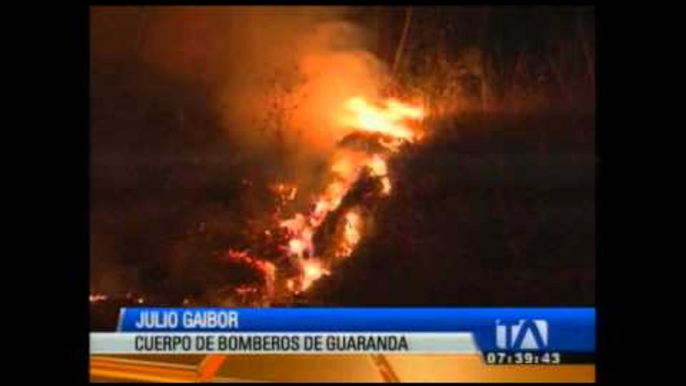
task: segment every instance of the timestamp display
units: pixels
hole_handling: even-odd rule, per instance
[[[495,352],[484,352],[484,359],[487,365],[555,365],[562,363],[561,353],[557,352],[538,351],[516,352]]]

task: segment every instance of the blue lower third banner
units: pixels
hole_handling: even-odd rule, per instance
[[[286,353],[318,352],[325,353],[364,352],[464,353],[479,352],[555,352],[588,354],[595,352],[595,308],[253,308],[123,308],[121,312],[117,333],[91,333],[91,353],[170,352],[239,352],[256,353],[263,352]]]

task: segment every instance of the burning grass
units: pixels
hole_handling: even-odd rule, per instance
[[[357,245],[363,237],[365,220],[362,207],[391,194],[392,185],[388,172],[387,159],[400,153],[403,145],[412,143],[421,137],[416,123],[426,115],[422,107],[406,104],[392,98],[381,104],[373,104],[360,97],[355,97],[348,102],[340,115],[342,123],[353,131],[349,136],[357,136],[355,143],[365,145],[352,150],[346,138],[341,138],[330,163],[328,181],[321,193],[313,196],[309,210],[278,221],[279,229],[265,229],[259,233],[269,236],[278,234],[283,243],[276,245],[281,254],[274,264],[265,261],[263,257],[245,251],[229,251],[227,256],[234,261],[240,261],[263,274],[263,280],[255,281],[253,293],[260,293],[267,303],[273,300],[287,298],[289,294],[296,295],[306,291],[320,278],[334,274],[334,269],[338,262],[352,255]],[[280,198],[279,202],[294,200],[298,186],[280,183],[274,186],[273,190]]]

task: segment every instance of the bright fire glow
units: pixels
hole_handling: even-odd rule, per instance
[[[353,253],[355,247],[359,242],[361,238],[360,228],[360,216],[356,211],[351,211],[347,213],[346,212],[343,233],[343,241],[340,246],[338,253],[338,257],[346,257]]]
[[[310,215],[297,214],[292,218],[281,222],[281,226],[288,230],[290,237],[287,249],[290,255],[296,257],[300,265],[300,278],[295,281],[289,279],[286,285],[288,290],[294,292],[304,291],[322,276],[330,274],[329,270],[324,267],[320,256],[316,256],[312,239],[313,235],[326,219],[328,214],[338,209],[347,193],[358,179],[362,170],[366,167],[371,177],[377,179],[381,185],[380,196],[386,196],[391,193],[392,185],[388,174],[387,155],[376,153],[371,154],[363,152],[339,151],[330,168],[334,180],[326,186],[322,195],[315,200],[314,207]],[[415,141],[420,136],[410,127],[410,121],[422,119],[426,113],[422,107],[405,104],[392,98],[379,105],[371,103],[361,97],[354,97],[349,100],[340,118],[343,124],[357,131],[383,134],[380,144],[390,152],[397,152],[403,143]],[[352,210],[347,212],[343,218],[343,231],[334,254],[339,257],[346,257],[351,255],[362,237],[361,228],[363,220],[358,212]]]
[[[376,153],[368,164],[374,176],[385,176],[387,173],[387,168],[386,161],[377,154]]]
[[[414,132],[406,123],[407,120],[415,120],[423,118],[425,114],[423,108],[407,105],[393,99],[388,100],[383,107],[376,106],[368,102],[364,98],[358,97],[354,97],[346,104],[350,114],[342,118],[343,123],[356,129],[362,131],[383,133],[392,137],[402,139],[408,141],[413,141],[415,136]]]
[[[302,262],[302,269],[303,271],[301,291],[307,290],[315,281],[319,279],[323,276],[330,274],[330,271],[322,267],[321,263],[316,260],[307,260]]]
[[[301,257],[305,249],[305,243],[300,239],[291,239],[289,242],[289,248],[291,253]]]
[[[380,103],[372,103],[361,97],[354,97],[349,100],[338,114],[340,123],[354,132],[380,134],[363,136],[375,141],[382,149],[378,151],[369,150],[369,146],[354,151],[345,146],[338,147],[330,161],[328,182],[319,195],[313,197],[311,211],[300,213],[277,223],[284,231],[285,240],[278,238],[278,246],[292,264],[296,265],[295,274],[286,274],[290,269],[278,272],[288,276],[278,278],[275,264],[252,256],[248,251],[231,250],[219,257],[224,261],[248,265],[261,272],[264,279],[263,283],[236,287],[233,292],[242,297],[263,296],[263,299],[271,299],[275,293],[275,283],[283,283],[286,294],[297,294],[306,290],[322,277],[329,275],[338,259],[351,256],[362,239],[365,227],[363,206],[358,207],[354,196],[344,202],[353,187],[360,186],[365,197],[383,197],[391,194],[392,184],[388,171],[389,167],[388,160],[391,155],[398,152],[404,144],[421,140],[421,132],[412,126],[412,122],[423,118],[425,114],[423,107],[403,103],[395,99],[390,99]],[[279,210],[285,210],[287,202],[295,199],[298,189],[297,185],[286,183],[277,183],[269,186],[279,199]],[[318,233],[325,222],[334,226]],[[266,229],[263,234],[270,238],[276,234]],[[369,180],[374,183],[370,185],[356,183]],[[317,245],[315,250],[315,234],[322,245]]]

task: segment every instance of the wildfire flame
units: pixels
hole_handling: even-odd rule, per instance
[[[313,282],[330,273],[319,256],[315,252],[312,237],[330,213],[338,209],[343,199],[358,179],[362,170],[367,167],[370,176],[377,179],[381,185],[380,195],[386,196],[391,193],[392,185],[388,175],[387,156],[379,153],[341,152],[338,158],[331,164],[330,172],[335,177],[334,181],[327,185],[322,195],[316,199],[314,209],[307,215],[297,214],[292,218],[284,221],[280,224],[289,231],[291,237],[288,243],[288,251],[300,264],[301,277],[296,281],[289,280],[286,287],[293,292],[301,292],[310,287]],[[350,99],[346,105],[346,110],[341,116],[341,122],[359,132],[383,134],[387,139],[380,144],[393,153],[398,151],[400,146],[406,142],[413,142],[419,137],[410,125],[410,121],[422,119],[425,114],[423,108],[406,104],[394,99],[389,99],[381,106],[370,103],[361,97],[355,97]],[[344,215],[343,233],[336,252],[336,257],[346,257],[351,255],[362,237],[361,229],[362,219],[358,212],[351,210]]]
[[[425,112],[422,107],[403,103],[395,99],[390,99],[381,104],[373,104],[361,97],[355,97],[350,99],[339,114],[340,122],[355,133],[363,134],[365,138],[375,139],[382,150],[375,153],[367,147],[363,150],[337,149],[329,168],[330,181],[324,186],[320,195],[313,198],[311,210],[296,214],[277,223],[286,237],[280,248],[289,262],[295,266],[295,275],[286,268],[278,279],[275,264],[251,256],[247,251],[230,250],[222,257],[226,260],[251,266],[264,275],[266,290],[258,291],[256,287],[242,286],[233,289],[237,297],[260,293],[273,294],[276,283],[281,283],[284,293],[297,294],[307,290],[318,280],[330,274],[336,260],[351,256],[363,237],[364,217],[360,207],[349,202],[342,208],[343,201],[363,176],[377,186],[371,194],[376,198],[391,195],[392,185],[388,172],[388,157],[400,150],[403,144],[418,141],[421,133],[412,127],[412,121],[423,119]],[[297,190],[295,184],[277,183],[270,187],[280,200],[279,214],[286,202],[294,200]],[[326,246],[315,245],[315,237],[326,222],[335,224],[333,233],[329,232]],[[263,234],[272,238],[272,231],[266,230]]]
[[[369,103],[364,99],[360,97],[353,97],[347,104],[349,113],[342,118],[344,124],[348,125],[358,130],[372,132],[382,133],[398,139],[406,140],[412,142],[415,138],[415,132],[406,124],[407,120],[415,120],[420,119],[424,116],[424,112],[422,108],[408,105],[394,99],[390,99],[385,103],[385,107],[380,107]]]
[[[360,216],[356,211],[351,211],[346,213],[344,225],[344,229],[343,240],[337,253],[337,257],[346,257],[352,254],[356,245],[357,245],[361,238],[360,227]]]
[[[292,185],[284,183],[277,183],[270,187],[273,192],[283,200],[288,201],[294,199],[297,193],[297,186]]]
[[[321,263],[317,260],[309,260],[304,262],[303,261],[302,270],[301,287],[297,290],[298,292],[307,290],[315,281],[319,279],[323,276],[330,274],[330,271],[322,267]]]

